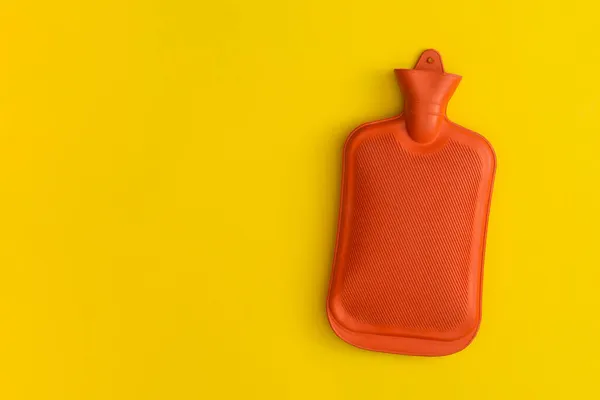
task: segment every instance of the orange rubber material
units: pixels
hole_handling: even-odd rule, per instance
[[[466,347],[476,335],[480,323],[484,251],[488,216],[496,161],[492,146],[480,135],[453,123],[446,117],[446,107],[462,77],[444,72],[440,55],[434,50],[427,50],[421,56],[414,69],[397,69],[395,73],[405,101],[403,114],[395,117],[362,125],[350,134],[344,146],[341,200],[335,255],[327,302],[328,318],[335,333],[346,342],[364,349],[409,355],[438,356],[454,353]]]

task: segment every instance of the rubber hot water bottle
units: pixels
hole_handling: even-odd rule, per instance
[[[414,69],[397,69],[395,73],[404,98],[404,111],[399,116],[362,125],[350,134],[344,146],[341,200],[335,256],[327,302],[328,318],[335,333],[346,342],[365,349],[410,355],[439,356],[454,353],[466,347],[476,335],[481,317],[482,278],[486,231],[495,166],[495,155],[490,143],[480,135],[449,121],[445,109],[462,77],[445,73],[439,53],[428,49],[421,56]]]

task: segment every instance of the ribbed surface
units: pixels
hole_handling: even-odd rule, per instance
[[[475,151],[452,140],[441,149],[431,154],[417,154],[402,148],[391,133],[367,139],[361,143],[356,153],[356,195],[351,217],[348,260],[341,297],[343,307],[352,317],[363,323],[398,327],[409,330],[446,332],[464,322],[468,309],[469,261],[473,223],[480,177],[480,159]]]

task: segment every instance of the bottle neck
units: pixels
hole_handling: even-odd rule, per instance
[[[410,137],[418,143],[429,143],[435,141],[446,118],[447,105],[460,81],[460,76],[431,70],[409,69],[395,70],[398,82],[404,97],[404,112],[407,130]]]

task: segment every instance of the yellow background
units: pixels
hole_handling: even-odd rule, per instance
[[[593,1],[230,1],[9,1],[0,4],[0,399],[34,399],[445,399],[597,398],[597,365],[600,354],[599,287],[600,66],[598,8]],[[360,123],[397,114],[402,107],[392,68],[413,66],[421,51],[431,46],[441,51],[447,71],[465,76],[448,110],[451,119],[485,135],[496,148],[498,167],[489,228],[484,287],[484,318],[478,338],[464,352],[444,358],[407,357],[362,351],[345,344],[332,333],[325,317],[325,297],[332,258],[338,203],[342,144],[347,134]]]

